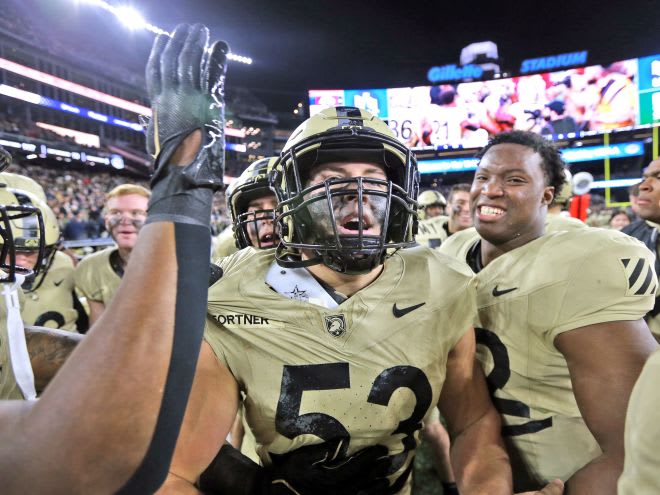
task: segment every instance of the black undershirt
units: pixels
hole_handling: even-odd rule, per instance
[[[481,240],[478,240],[469,250],[466,256],[466,261],[474,273],[479,273],[483,268],[481,256]]]
[[[110,254],[109,258],[109,262],[112,269],[121,279],[124,274],[124,266],[123,261],[117,249]]]

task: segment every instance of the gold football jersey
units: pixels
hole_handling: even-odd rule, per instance
[[[79,262],[74,272],[74,279],[75,287],[89,300],[101,302],[106,306],[108,305],[114,296],[121,282],[121,278],[113,269],[110,262],[110,255],[118,249],[115,247],[111,247],[89,255]]]
[[[572,217],[568,217],[560,214],[552,214],[548,213],[546,217],[545,228],[545,233],[569,230],[588,228],[588,225],[578,219]]]
[[[660,493],[660,429],[657,414],[660,409],[660,387],[658,387],[658,377],[660,377],[660,350],[657,350],[648,360],[632,392],[626,416],[625,443],[625,463],[623,473],[619,480],[618,491],[619,495],[656,495]]]
[[[503,419],[503,432],[510,454],[516,491],[536,489],[554,478],[566,479],[601,453],[600,447],[588,429],[578,409],[565,359],[554,345],[554,338],[566,331],[597,323],[641,319],[652,306],[657,283],[653,256],[642,243],[617,231],[587,228],[547,234],[492,261],[477,274],[478,314],[475,323],[478,347],[477,355],[486,373],[493,400]],[[441,246],[440,251],[464,260],[478,239],[456,234]]]
[[[10,351],[9,347],[7,323],[7,308],[4,295],[2,293],[2,286],[0,283],[0,400],[10,400],[12,399],[23,400],[24,398],[13,371]],[[19,304],[22,309],[24,302],[23,291],[18,286]]]
[[[70,257],[59,251],[55,253],[53,262],[43,281],[38,289],[25,295],[25,303],[22,307],[21,315],[26,325],[33,325],[75,331],[78,314],[73,304],[74,279],[73,281],[74,267],[73,262]]]
[[[469,269],[461,263],[422,246],[398,252],[386,261],[381,275],[371,284],[332,309],[309,303],[305,286],[297,284],[290,298],[275,291],[265,283],[265,277],[274,262],[274,250],[246,249],[222,260],[223,277],[210,288],[206,338],[218,358],[232,373],[245,397],[246,419],[256,438],[258,453],[264,464],[270,464],[272,457],[308,445],[339,439],[349,440],[343,453],[350,453],[375,444],[387,446],[394,459],[390,479],[398,493],[409,493],[411,461],[422,423],[436,406],[445,377],[447,355],[472,322],[475,309],[473,277]],[[275,267],[285,278],[288,269]]]
[[[238,250],[231,225],[226,228],[218,235],[212,239],[212,253],[211,260],[214,261],[234,253]]]
[[[446,226],[449,220],[448,216],[441,215],[420,221],[418,225],[418,232],[416,236],[416,241],[421,245],[433,248],[439,247],[448,237]]]

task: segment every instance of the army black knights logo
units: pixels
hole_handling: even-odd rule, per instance
[[[326,330],[334,337],[339,337],[343,335],[346,331],[346,323],[343,313],[338,315],[330,315],[324,317]]]

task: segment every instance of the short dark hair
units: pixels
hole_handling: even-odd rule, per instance
[[[447,199],[448,203],[452,202],[452,199],[456,192],[467,192],[469,193],[471,189],[471,185],[466,183],[460,183],[452,186]]]
[[[501,144],[518,144],[529,148],[540,155],[542,162],[542,166],[548,186],[554,187],[555,194],[558,194],[566,179],[564,172],[566,168],[566,163],[563,159],[560,152],[552,142],[537,134],[529,131],[514,130],[510,132],[505,132],[497,134],[489,140],[488,144],[478,151],[475,157],[481,160],[488,150],[494,146]]]
[[[622,214],[626,216],[631,223],[633,220],[632,215],[627,211],[623,209],[617,209],[613,210],[609,219],[608,224],[617,216]]]

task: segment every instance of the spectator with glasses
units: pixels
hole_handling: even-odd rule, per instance
[[[86,298],[89,306],[90,326],[98,319],[116,292],[133,249],[136,243],[138,234],[147,216],[147,206],[151,192],[142,186],[134,184],[122,184],[111,190],[106,196],[106,203],[104,209],[104,220],[106,228],[116,245],[88,256],[79,263],[74,274],[75,286]]]

